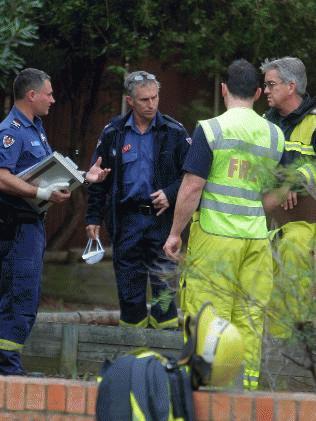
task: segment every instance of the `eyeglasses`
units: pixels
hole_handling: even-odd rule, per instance
[[[155,75],[151,74],[146,74],[144,75],[135,75],[133,78],[134,81],[151,80],[156,80],[156,79]]]
[[[269,88],[269,89],[273,89],[276,85],[284,84],[284,82],[267,81],[268,82],[264,82],[263,85],[264,89]]]

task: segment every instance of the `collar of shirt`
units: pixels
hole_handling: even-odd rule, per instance
[[[133,112],[128,119],[125,124],[125,127],[129,127],[130,128],[134,131],[139,134],[141,134],[135,123]],[[150,132],[153,127],[156,127],[156,114],[155,116],[151,122],[145,133],[142,134],[145,134],[149,132]]]
[[[38,128],[42,125],[41,119],[39,117],[35,116],[33,122],[26,117],[16,106],[13,106],[12,111],[14,117],[16,118],[22,123],[24,127],[29,127],[33,125]]]

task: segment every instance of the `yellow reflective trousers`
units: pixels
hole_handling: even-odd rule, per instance
[[[244,387],[251,389],[257,389],[261,358],[261,349],[265,308],[270,298],[272,287],[272,257],[270,244],[268,239],[242,239],[217,236],[204,232],[200,226],[197,213],[195,212],[191,226],[185,267],[181,279],[181,306],[185,316],[189,315],[194,316],[205,301],[211,301],[215,308],[218,315],[235,324],[243,338],[245,349]]]
[[[315,296],[315,272],[316,228],[316,223],[309,223],[302,221],[286,223],[282,228],[271,232],[271,238],[273,249],[274,285],[268,312],[268,331],[273,336],[286,339],[290,337],[292,333],[294,324],[299,321],[311,321],[315,316],[316,305]]]

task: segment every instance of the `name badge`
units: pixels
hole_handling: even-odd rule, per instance
[[[33,140],[35,141],[31,141],[31,145],[34,146],[39,146],[42,144],[37,140]]]

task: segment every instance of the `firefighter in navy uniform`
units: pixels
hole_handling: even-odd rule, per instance
[[[45,245],[45,235],[43,215],[35,214],[22,198],[40,198],[58,203],[65,201],[71,194],[67,191],[58,191],[68,186],[64,184],[55,185],[44,188],[37,188],[25,182],[15,175],[40,161],[51,153],[51,149],[47,142],[47,138],[39,116],[47,115],[54,100],[49,76],[42,71],[35,69],[25,69],[18,74],[13,85],[15,104],[9,114],[0,125],[0,266],[1,270],[0,289],[0,375],[21,375],[26,374],[21,364],[20,353],[34,323],[39,303],[42,262]]]
[[[190,142],[186,131],[180,123],[158,111],[159,93],[159,84],[155,76],[144,71],[137,71],[130,74],[125,81],[125,87],[127,94],[127,102],[131,109],[126,115],[114,118],[104,129],[99,140],[93,160],[98,156],[102,157],[104,166],[111,169],[111,173],[103,183],[89,187],[88,207],[86,217],[86,231],[90,239],[99,235],[101,223],[105,218],[113,246],[113,260],[117,283],[121,314],[119,325],[145,327],[149,324],[156,328],[174,328],[178,326],[177,311],[172,290],[162,277],[174,270],[174,264],[165,259],[162,248],[171,226],[175,201],[181,178],[182,165]],[[148,276],[151,284],[153,300],[149,320],[147,315],[146,298],[146,289]]]
[[[285,149],[281,162],[284,173],[291,173],[299,167],[306,169],[301,171],[308,183],[297,184],[296,189],[289,192],[287,200],[281,205],[269,210],[269,215],[275,225],[276,230],[272,232],[273,243],[275,248],[274,271],[275,286],[272,296],[271,307],[270,332],[274,337],[286,338],[291,335],[293,324],[298,321],[309,320],[313,304],[311,291],[314,275],[314,264],[313,257],[316,245],[316,200],[309,193],[308,178],[312,171],[307,167],[314,168],[316,155],[316,97],[311,98],[306,92],[307,79],[304,63],[299,59],[292,56],[263,62],[261,68],[265,78],[264,91],[267,97],[268,104],[271,108],[264,114],[266,118],[280,127],[285,135]]]

